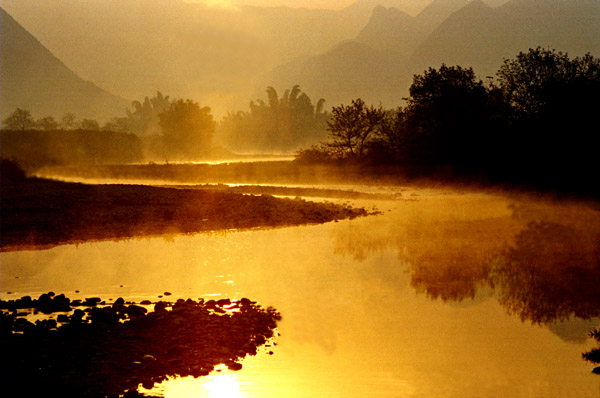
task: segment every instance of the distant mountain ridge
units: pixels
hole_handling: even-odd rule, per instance
[[[2,0],[3,7],[62,60],[81,76],[95,82],[111,91],[130,98],[139,99],[158,90],[172,97],[195,99],[215,109],[233,103],[246,106],[251,99],[263,94],[265,88],[263,76],[278,65],[322,53],[342,41],[354,38],[367,22],[373,7],[380,3],[401,5],[409,0],[361,0],[353,5],[340,10],[304,9],[285,7],[266,7],[244,6],[235,10],[207,6],[201,3],[181,0],[54,0],[50,2],[35,0]]]
[[[92,83],[82,79],[67,67],[9,15],[4,9],[0,8],[0,111],[2,120],[18,107],[29,110],[35,118],[51,115],[58,119],[67,112],[74,112],[78,118],[84,118],[105,120],[111,117],[123,115],[130,102],[111,94]]]
[[[263,96],[265,88],[270,85],[281,90],[297,85],[312,98],[324,98],[328,107],[359,97],[368,102],[394,106],[401,103],[415,74],[421,74],[428,66],[437,67],[442,63],[472,67],[481,78],[495,74],[503,59],[539,45],[578,55],[588,52],[600,55],[600,17],[597,0],[432,0],[415,16],[405,13],[411,0],[360,0],[341,10],[299,9],[287,7],[242,7],[235,12],[180,0],[54,0],[50,2],[35,0],[3,0],[3,7],[18,13],[17,18],[24,26],[31,26],[37,38],[79,75],[123,96],[140,99],[158,90],[172,97],[192,98],[223,113],[245,109],[250,100]]]
[[[409,68],[415,70],[444,63],[471,66],[482,77],[495,74],[503,59],[513,57],[519,52],[540,46],[567,52],[572,56],[581,56],[588,52],[596,56],[600,56],[600,1],[580,0],[512,0],[497,8],[490,7],[480,0],[475,0],[445,20],[412,55]]]
[[[346,42],[323,53],[305,60],[303,67],[288,68],[285,64],[273,72],[272,81],[282,85],[292,81],[302,85],[304,89],[326,99],[335,105],[359,97],[368,102],[390,106],[398,105],[407,94],[414,74],[420,74],[429,67],[437,68],[442,64],[472,67],[481,79],[495,74],[505,58],[514,58],[519,52],[540,46],[567,52],[572,56],[579,56],[589,52],[595,56],[600,56],[600,0],[511,0],[507,2],[493,2],[497,7],[488,6],[489,0],[435,0],[414,17],[393,8],[378,7],[374,9],[369,23],[354,39],[364,47],[351,46]],[[347,85],[355,87],[354,96],[335,88]],[[363,66],[375,59],[379,61],[377,68],[368,69]],[[368,83],[368,88],[361,89],[354,81],[361,79]],[[326,76],[332,80],[321,79],[317,76]],[[323,69],[319,70],[319,65],[328,65]],[[346,51],[340,51],[339,46],[344,46]],[[331,72],[334,64],[336,72]]]

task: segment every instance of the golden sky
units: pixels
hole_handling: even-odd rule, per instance
[[[223,6],[240,5],[273,6],[306,7],[307,8],[316,8],[339,9],[354,3],[357,0],[204,0],[204,2],[213,5],[223,5]]]

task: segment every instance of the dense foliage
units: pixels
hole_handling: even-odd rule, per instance
[[[12,156],[32,166],[49,164],[120,163],[138,162],[144,160],[194,160],[207,155],[213,148],[212,141],[216,125],[209,107],[203,107],[191,100],[172,100],[158,91],[153,98],[146,97],[143,102],[132,101],[132,109],[126,109],[126,116],[112,118],[102,126],[97,120],[89,119],[79,120],[74,113],[65,113],[59,121],[52,116],[45,116],[35,121],[29,111],[18,108],[3,121],[2,139],[4,156]]]
[[[537,47],[505,61],[495,77],[484,84],[470,68],[443,65],[438,69],[430,68],[421,75],[415,76],[405,106],[395,110],[367,107],[360,99],[347,106],[333,107],[332,120],[328,123],[329,139],[321,144],[298,152],[297,161],[319,161],[341,159],[375,163],[390,163],[401,164],[417,172],[421,170],[450,169],[457,175],[482,176],[494,182],[522,183],[542,188],[563,189],[596,194],[595,170],[599,169],[594,142],[598,133],[595,113],[600,107],[600,59],[588,55],[571,59],[566,54]]]
[[[28,168],[36,168],[46,165],[83,164],[98,164],[138,162],[143,161],[142,142],[138,136],[128,133],[104,131],[79,130],[52,130],[48,131],[36,130],[15,131],[11,130],[2,130],[0,137],[0,142],[3,157],[12,157]]]
[[[250,111],[240,111],[236,113],[230,113],[224,117],[219,126],[218,133],[223,144],[232,150],[266,152],[288,152],[324,139],[327,135],[326,131],[328,114],[324,109],[324,100],[320,99],[315,106],[311,100],[297,85],[290,90],[286,90],[281,98],[273,87],[268,87],[266,91],[268,99],[268,103],[262,100],[250,101]]]

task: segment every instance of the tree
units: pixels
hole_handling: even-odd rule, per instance
[[[148,135],[159,134],[160,131],[158,115],[170,108],[171,102],[169,96],[165,96],[158,90],[153,98],[145,97],[143,102],[137,101],[133,101],[132,104],[133,110],[126,109],[128,130],[131,132],[141,136]]]
[[[439,69],[430,68],[421,75],[416,75],[410,88],[407,108],[408,116],[408,131],[413,153],[417,153],[424,161],[443,164],[463,165],[477,163],[485,154],[485,133],[488,128],[492,110],[489,104],[488,92],[482,81],[477,78],[472,68],[442,65]]]
[[[216,124],[214,120],[209,107],[202,107],[197,103],[189,99],[185,100],[180,99],[172,102],[169,108],[158,115],[164,144],[167,152],[175,156],[180,156],[189,159],[194,159],[209,152],[212,148],[212,141]]]
[[[23,131],[31,129],[36,125],[31,115],[30,111],[18,108],[14,111],[5,119],[2,122],[8,130],[18,130]]]
[[[129,131],[128,124],[128,119],[125,117],[114,117],[109,120],[102,128],[103,131],[123,132],[127,132]]]
[[[329,140],[325,145],[330,150],[334,157],[343,158],[364,158],[367,152],[368,145],[380,129],[385,116],[385,111],[381,108],[376,108],[372,106],[367,106],[361,98],[352,100],[352,104],[347,106],[341,105],[332,109],[332,115],[331,120],[327,122],[329,134]]]
[[[574,101],[588,109],[586,102],[598,103],[597,95],[600,82],[600,59],[592,57],[590,54],[570,60],[568,54],[538,47],[527,52],[520,52],[515,59],[505,59],[503,64],[497,73],[499,84],[518,117],[524,117],[534,119],[550,116],[558,108],[575,108],[568,105]]]
[[[596,340],[599,345],[598,347],[594,348],[589,351],[583,353],[582,356],[583,359],[591,363],[600,364],[600,328],[594,328],[589,334],[590,337]],[[600,374],[600,367],[595,367],[592,372],[596,374]]]
[[[300,146],[313,144],[326,137],[326,121],[329,115],[324,109],[324,99],[320,99],[315,107],[307,94],[302,92],[300,86],[296,85],[291,89],[287,89],[281,97],[273,87],[266,87],[267,101],[259,99],[250,103],[250,112],[242,111],[228,114],[221,122],[219,128],[219,135],[226,145],[239,149],[263,151],[288,151],[296,149]]]
[[[100,126],[97,120],[87,119],[83,119],[81,122],[80,128],[84,130],[96,131],[100,130]]]
[[[36,127],[42,130],[46,131],[57,130],[59,126],[59,124],[53,116],[46,116],[36,121]]]
[[[69,112],[65,114],[64,114],[61,120],[61,129],[68,130],[72,130],[76,128],[78,123],[77,122],[75,114]]]
[[[370,145],[369,152],[370,157],[381,162],[400,161],[404,162],[410,159],[410,155],[407,151],[409,148],[407,140],[408,112],[401,106],[394,110],[386,110],[377,133],[375,141]]]
[[[597,178],[595,172],[599,167],[597,152],[598,121],[597,113],[600,108],[600,59],[587,55],[570,59],[568,54],[539,47],[519,54],[513,59],[505,60],[497,74],[497,82],[506,100],[511,108],[512,131],[507,139],[520,150],[512,157],[519,166],[519,174],[538,184],[564,189],[580,189],[594,190],[596,185],[590,182]]]

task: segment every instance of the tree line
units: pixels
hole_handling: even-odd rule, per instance
[[[414,77],[405,105],[394,109],[369,106],[360,99],[353,100],[351,104],[334,107],[327,125],[328,138],[317,145],[298,151],[296,157],[298,162],[357,162],[369,164],[396,164],[417,175],[446,170],[457,176],[481,176],[492,182],[525,184],[539,188],[562,189],[598,193],[596,172],[599,168],[596,141],[600,132],[596,115],[600,107],[600,60],[589,54],[571,59],[567,54],[539,47],[505,60],[495,76],[484,81],[478,78],[472,68],[443,65],[437,69],[431,68]]]
[[[493,78],[479,79],[472,68],[443,65],[437,69],[430,68],[414,78],[404,105],[394,109],[366,105],[360,98],[325,111],[323,98],[315,104],[297,85],[279,95],[273,87],[266,88],[267,100],[250,101],[249,110],[229,113],[217,124],[209,108],[189,99],[171,99],[159,92],[141,101],[134,101],[124,116],[112,118],[102,127],[94,120],[78,120],[73,113],[65,114],[59,122],[50,116],[35,121],[27,110],[18,109],[3,121],[3,128],[15,131],[35,130],[56,131],[73,130],[111,132],[136,135],[129,145],[138,146],[145,160],[193,160],[216,155],[214,140],[237,151],[256,152],[273,151],[284,152],[304,147],[296,153],[296,161],[305,163],[326,162],[400,166],[405,173],[420,175],[443,172],[452,176],[481,177],[490,181],[599,193],[595,183],[595,172],[598,168],[595,139],[599,129],[595,115],[600,106],[600,60],[589,54],[571,59],[567,54],[539,47],[505,60]]]
[[[280,98],[275,88],[267,87],[267,102],[260,99],[250,102],[248,111],[240,111],[227,114],[222,120],[218,129],[219,137],[223,144],[232,150],[256,152],[277,152],[286,153],[326,138],[327,134],[327,121],[330,115],[325,109],[325,99],[320,99],[314,106],[308,95],[301,91],[299,84],[287,89]]]
[[[51,115],[35,120],[28,110],[18,108],[2,122],[4,131],[19,132],[32,131],[59,132],[72,131],[109,132],[125,134],[135,134],[139,139],[140,150],[148,160],[168,161],[173,160],[195,160],[224,153],[223,149],[215,148],[214,137],[219,135],[219,143],[230,149],[246,152],[289,152],[308,144],[324,139],[327,135],[326,124],[329,114],[324,108],[324,99],[319,100],[315,106],[309,97],[297,85],[290,89],[286,90],[281,98],[273,87],[266,88],[267,102],[260,99],[250,102],[249,111],[240,111],[228,114],[217,124],[209,108],[189,99],[171,99],[158,91],[154,97],[145,97],[143,101],[132,101],[131,108],[125,109],[125,115],[112,118],[102,126],[95,120],[86,119],[80,120],[72,113],[67,113],[59,121]],[[64,138],[64,134],[58,134],[56,140]]]

